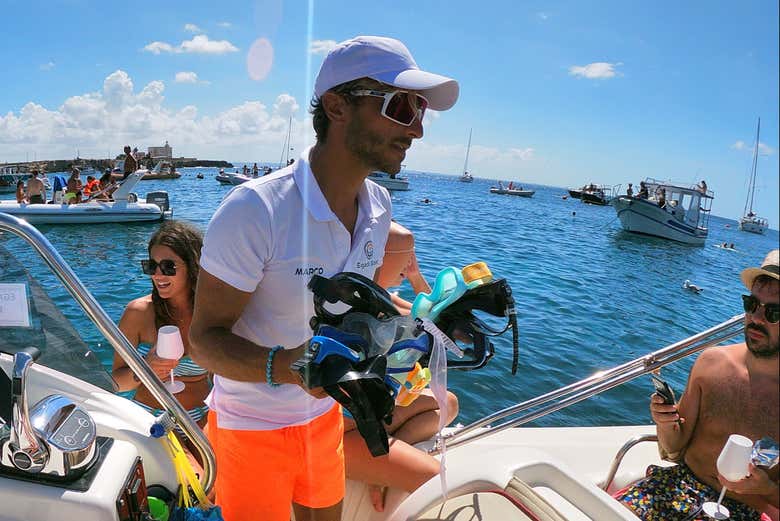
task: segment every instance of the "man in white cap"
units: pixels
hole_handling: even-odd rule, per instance
[[[211,410],[207,433],[215,449],[218,464],[216,500],[229,520],[289,521],[291,504],[297,519],[339,521],[344,493],[343,422],[339,406],[320,389],[308,390],[289,365],[303,355],[312,333],[308,322],[314,314],[313,295],[306,287],[313,273],[328,277],[345,270],[372,277],[381,263],[391,219],[391,203],[388,191],[365,179],[374,170],[398,172],[412,141],[423,136],[422,120],[426,109],[448,110],[458,98],[458,84],[454,80],[420,70],[405,45],[391,38],[362,36],[340,43],[325,59],[317,76],[312,104],[313,123],[318,141],[288,167],[235,188],[215,212],[205,237],[190,336],[192,356],[201,365],[215,373],[214,388],[207,401]]]
[[[716,501],[723,485],[728,491],[723,503],[729,511],[731,521],[760,520],[762,511],[777,515],[780,501],[778,490],[778,465],[769,468],[750,465],[750,476],[732,483],[718,473],[716,461],[730,434],[741,434],[754,442],[765,437],[780,440],[780,362],[780,252],[774,249],[766,257],[760,267],[744,269],[740,278],[751,294],[741,296],[745,315],[745,343],[707,349],[699,357],[694,364],[684,393],[677,404],[666,404],[658,394],[652,395],[650,408],[652,417],[656,424],[660,452],[668,459],[680,462],[676,466],[663,468],[652,466],[647,476],[619,498],[643,520],[699,519],[707,516],[697,511],[705,501]]]

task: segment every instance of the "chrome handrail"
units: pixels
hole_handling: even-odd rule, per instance
[[[73,297],[81,306],[86,314],[130,368],[140,381],[172,416],[195,446],[201,456],[203,467],[202,486],[207,493],[212,489],[215,480],[216,464],[214,453],[204,433],[174,396],[170,393],[117,326],[91,294],[66,262],[43,234],[27,222],[10,215],[0,212],[0,230],[13,233],[28,242],[43,259]]]
[[[472,442],[515,426],[525,424],[624,383],[707,348],[728,340],[742,333],[743,329],[744,313],[688,338],[610,369],[598,372],[577,382],[496,412],[460,429],[444,436],[443,440],[447,448],[453,448],[468,442]],[[559,399],[560,401],[501,424],[490,426],[494,422]],[[439,446],[435,446],[429,451],[432,455],[440,452]]]
[[[636,445],[645,442],[657,442],[658,438],[656,434],[646,434],[644,435],[638,435],[631,438],[620,448],[613,460],[605,480],[597,485],[600,488],[606,491],[612,483],[619,467],[628,451]]]

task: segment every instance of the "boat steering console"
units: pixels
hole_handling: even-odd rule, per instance
[[[112,446],[116,447],[112,438],[97,436],[95,421],[86,410],[69,398],[61,394],[49,394],[30,408],[27,390],[28,372],[41,352],[35,348],[28,348],[14,353],[10,377],[0,367],[0,478],[11,480],[5,483],[16,483],[19,501],[27,501],[36,497],[38,502],[57,501],[65,518],[85,519],[99,511],[100,519],[117,519],[121,521],[143,521],[150,520],[143,466],[139,457],[121,459],[112,453]],[[83,501],[82,494],[69,495],[70,491],[84,493],[88,491],[101,495],[105,493],[106,501],[98,505]],[[104,471],[108,470],[117,480],[107,479]]]
[[[2,441],[0,465],[6,469],[31,476],[38,475],[64,481],[78,478],[96,461],[96,426],[89,414],[70,399],[58,394],[47,396],[30,409],[28,403],[26,388],[27,373],[33,362],[33,356],[28,352],[22,351],[15,353],[10,381],[10,418],[4,418],[10,432],[8,438]]]

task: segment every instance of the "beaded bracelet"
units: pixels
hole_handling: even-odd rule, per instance
[[[277,346],[273,347],[268,355],[266,366],[266,382],[272,387],[279,387],[281,384],[273,381],[272,370],[273,365],[273,361],[275,354],[284,347],[278,344]]]

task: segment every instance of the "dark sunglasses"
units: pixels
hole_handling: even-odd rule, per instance
[[[154,275],[159,267],[162,275],[169,276],[176,276],[176,265],[174,261],[169,259],[164,259],[158,262],[152,259],[147,260],[141,260],[141,265],[143,273],[147,275]]]
[[[349,93],[353,96],[370,96],[383,98],[383,104],[381,110],[381,114],[385,117],[395,122],[404,126],[411,126],[416,118],[422,122],[423,117],[429,101],[421,95],[402,90],[387,91],[367,90],[356,90]]]
[[[764,306],[764,313],[766,321],[770,323],[778,323],[780,320],[780,304],[776,303],[761,303],[758,298],[752,295],[742,295],[743,305],[744,310],[746,313],[755,314],[760,307]]]

